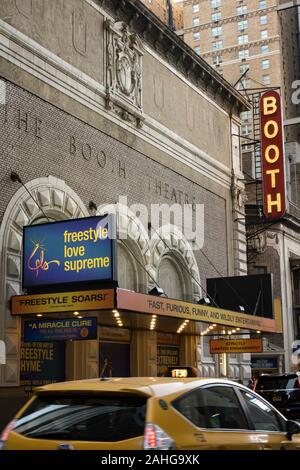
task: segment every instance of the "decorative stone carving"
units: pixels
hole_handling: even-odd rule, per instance
[[[111,20],[105,20],[106,40],[106,105],[107,109],[114,111],[124,120],[137,126],[141,127],[143,121],[142,106],[142,43],[136,34],[130,33],[127,25],[123,22],[117,22],[113,24]]]
[[[80,11],[78,10],[72,12],[72,40],[74,49],[81,55],[85,56],[87,51],[87,24]]]
[[[30,224],[39,217],[45,217],[32,198],[39,201],[45,213],[56,213],[58,219],[65,219],[71,216],[76,217],[79,213],[83,216],[89,216],[88,212],[78,195],[61,180],[50,175],[48,178],[39,178],[26,184],[27,188],[20,187],[13,196],[4,214],[0,230],[0,250],[2,254],[2,275],[0,279],[0,337],[4,338],[7,349],[7,364],[2,366],[0,377],[0,386],[19,386],[19,374],[21,323],[20,319],[12,317],[10,311],[11,296],[21,294],[22,290],[21,282],[22,230],[23,226]],[[32,196],[27,192],[28,188]]]
[[[267,247],[271,246],[276,249],[278,245],[279,241],[278,234],[267,231],[263,231],[263,232],[258,234],[254,237],[249,239],[248,242],[250,248],[257,253],[264,253]]]
[[[237,182],[237,178],[233,173],[232,178],[231,187],[231,191],[233,206],[233,210],[235,211],[244,212],[244,207],[247,200],[247,197],[246,192],[243,186],[239,185],[238,180]]]

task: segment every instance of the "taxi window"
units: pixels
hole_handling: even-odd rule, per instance
[[[249,410],[250,417],[253,424],[253,429],[260,431],[275,431],[280,432],[284,427],[284,422],[280,416],[266,403],[251,393],[240,389],[240,392]]]
[[[69,396],[53,395],[47,396],[39,395],[17,421],[14,431],[26,437],[40,439],[63,439],[83,441],[93,441],[112,442],[142,436],[144,432],[146,405],[146,399],[142,397],[130,396],[105,396],[77,395]]]
[[[238,399],[232,387],[215,386],[213,387],[200,388],[174,401],[173,406],[196,426],[210,429],[214,428],[219,429],[248,429],[248,424]]]

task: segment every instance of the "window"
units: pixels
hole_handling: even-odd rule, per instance
[[[193,18],[193,27],[199,26],[200,25],[200,21],[199,17],[195,17],[197,18]]]
[[[246,72],[246,70],[249,70],[250,68],[249,64],[242,64],[244,65],[240,65],[239,71],[240,69],[240,74],[242,74]]]
[[[267,1],[265,0],[260,0],[259,3],[259,9],[262,9],[267,7]]]
[[[250,80],[248,79],[242,79],[238,84],[238,89],[240,90],[249,89],[250,87]]]
[[[223,41],[221,40],[217,41],[215,41],[212,43],[214,51],[216,49],[221,49],[223,46]]]
[[[129,439],[143,435],[144,431],[146,411],[146,398],[132,395],[116,396],[112,395],[70,394],[57,394],[49,396],[39,396],[33,401],[18,420],[16,429],[18,433],[29,438],[57,440],[97,441],[112,442]]]
[[[252,126],[250,124],[246,124],[241,127],[241,131],[243,136],[247,136],[251,134],[252,132]]]
[[[197,2],[197,4],[193,4],[192,7],[192,12],[194,13],[198,13],[200,10],[200,6]]]
[[[262,69],[269,69],[269,60],[263,60],[261,64],[262,64]]]
[[[218,65],[222,63],[222,56],[218,55],[214,56],[213,57],[213,63],[214,65]]]
[[[238,6],[237,9],[237,15],[242,15],[247,13],[247,6],[245,5],[241,6]]]
[[[281,432],[281,427],[279,417],[273,409],[267,404],[255,396],[250,393],[243,390],[239,390],[248,408],[253,426],[254,429],[258,431],[276,431]]]
[[[251,117],[251,111],[244,111],[240,113],[240,116],[241,120],[245,121],[250,119]]]
[[[238,31],[243,30],[248,28],[248,20],[242,20],[244,21],[240,21],[237,23],[237,27]]]
[[[199,56],[200,54],[200,46],[198,46],[194,47],[195,54],[196,52]]]
[[[212,386],[214,387],[200,388],[187,394],[173,402],[173,407],[194,424],[199,427],[213,429],[248,429],[247,422],[233,387],[221,386]]]
[[[219,21],[221,18],[221,12],[215,12],[217,13],[213,13],[212,16],[212,21]]]
[[[194,32],[193,35],[193,40],[195,41],[200,40],[200,32]]]
[[[239,59],[243,60],[244,59],[248,58],[249,56],[249,51],[248,49],[244,49],[244,50],[239,51]]]
[[[212,29],[212,33],[213,37],[219,36],[222,35],[222,27],[215,27],[213,28]]]
[[[266,274],[268,273],[268,269],[267,266],[254,266],[255,274]]]
[[[262,15],[264,16],[260,16],[260,24],[262,25],[267,24],[268,20],[267,19],[267,15]]]
[[[267,39],[268,37],[268,31],[266,30],[262,30],[260,33],[261,39]]]
[[[262,45],[261,48],[261,53],[263,54],[267,54],[269,51],[269,46],[267,45]]]
[[[249,43],[248,42],[248,35],[240,35],[238,38],[238,44],[240,45]]]
[[[262,83],[265,85],[269,85],[270,83],[270,75],[263,75],[262,79]]]
[[[211,8],[217,8],[221,6],[221,0],[211,0]]]

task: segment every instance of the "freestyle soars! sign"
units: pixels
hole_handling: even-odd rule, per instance
[[[23,248],[23,287],[28,288],[49,285],[107,280],[112,280],[114,276],[113,229],[111,216],[97,216],[85,218],[24,227]]]
[[[273,90],[262,94],[260,105],[261,125],[261,140],[262,162],[262,175],[264,199],[264,214],[267,219],[271,220],[280,218],[285,214],[286,206],[285,197],[284,152],[283,145],[282,122],[280,94]]]

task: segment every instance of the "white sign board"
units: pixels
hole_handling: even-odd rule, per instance
[[[0,364],[6,364],[6,349],[4,341],[0,340]]]

